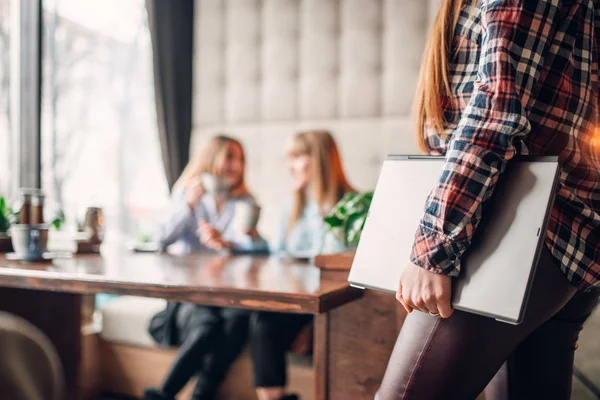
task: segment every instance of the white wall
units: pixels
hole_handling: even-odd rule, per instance
[[[251,188],[264,206],[261,229],[268,235],[275,224],[281,205],[289,194],[283,149],[287,138],[299,129],[322,128],[330,129],[337,137],[346,169],[352,182],[361,189],[371,189],[375,184],[381,162],[387,153],[416,153],[409,116],[427,30],[439,0],[197,0],[196,13],[193,153],[210,136],[218,132],[227,132],[242,139],[248,154],[248,180]]]

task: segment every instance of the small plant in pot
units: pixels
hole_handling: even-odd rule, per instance
[[[347,194],[336,204],[328,215],[324,219],[328,228],[338,239],[342,243],[351,250],[355,249],[358,245],[371,203],[373,196],[373,192],[366,192],[364,193],[351,193]]]
[[[19,214],[9,207],[8,203],[4,197],[0,195],[0,252],[7,252],[12,251],[11,239],[8,234],[9,229],[12,224],[18,223]]]
[[[13,224],[17,224],[19,220],[19,211],[15,208],[11,208],[8,203],[4,196],[0,196],[0,235],[7,235],[10,227]]]
[[[54,209],[54,214],[51,219],[50,223],[52,226],[56,231],[60,231],[64,228],[66,219],[65,215],[62,209],[56,209],[55,211]]]

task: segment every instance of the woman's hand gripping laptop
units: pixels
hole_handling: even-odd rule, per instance
[[[396,293],[396,299],[401,303],[409,314],[414,310],[425,312],[436,317],[446,318],[450,317],[453,311],[451,304],[451,296],[452,292],[451,283],[451,277],[444,275],[434,273],[410,263],[406,265],[401,275],[398,289]]]

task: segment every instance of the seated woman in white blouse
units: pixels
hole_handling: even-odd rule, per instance
[[[168,216],[155,233],[155,239],[163,250],[174,243],[180,252],[230,249],[234,251],[267,251],[267,243],[254,232],[235,232],[234,218],[241,202],[252,207],[257,203],[248,190],[244,181],[245,157],[242,145],[235,139],[222,135],[213,137],[196,157],[192,159],[174,186],[170,210]],[[208,183],[212,187],[205,187]]]
[[[349,183],[345,175],[337,146],[331,134],[326,131],[310,131],[299,133],[292,138],[288,147],[288,161],[293,189],[293,197],[284,209],[279,230],[271,251],[302,257],[312,257],[320,253],[334,253],[344,251],[345,247],[327,230],[323,218],[341,198],[344,194],[355,191]],[[287,371],[286,352],[302,329],[312,321],[312,316],[305,315],[263,312],[254,313],[251,328],[251,345],[258,400],[290,400],[297,399],[296,395],[284,395]]]
[[[244,182],[245,159],[242,145],[236,140],[226,136],[215,136],[188,165],[175,185],[171,208],[168,216],[154,237],[163,250],[172,245],[177,245],[180,252],[209,251],[255,252],[268,250],[266,243],[253,228],[240,231],[244,225],[236,223],[236,216],[245,209],[243,218],[252,218],[248,211],[256,210],[256,202],[249,192]],[[227,370],[246,343],[249,320],[249,313],[245,310],[204,306],[186,303],[169,303],[166,309],[154,317],[148,330],[158,343],[164,346],[181,346],[178,356],[161,388],[146,390],[144,400],[172,400],[194,374],[198,377],[192,400],[212,399]]]

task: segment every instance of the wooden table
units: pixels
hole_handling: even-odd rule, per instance
[[[321,276],[321,270],[306,263],[285,261],[274,258],[244,256],[230,257],[197,254],[184,256],[134,253],[121,249],[107,248],[102,250],[102,256],[90,255],[59,258],[50,263],[25,264],[0,258],[0,309],[23,316],[47,334],[56,346],[62,361],[68,388],[68,399],[77,399],[77,384],[79,376],[81,313],[81,294],[108,293],[162,298],[175,301],[261,310],[311,314],[315,315],[315,340],[313,357],[315,380],[315,399],[333,398],[329,378],[339,373],[337,367],[343,371],[343,366],[331,367],[330,360],[338,360],[330,345],[332,334],[331,311],[362,296],[362,292],[352,288],[338,276]]]

